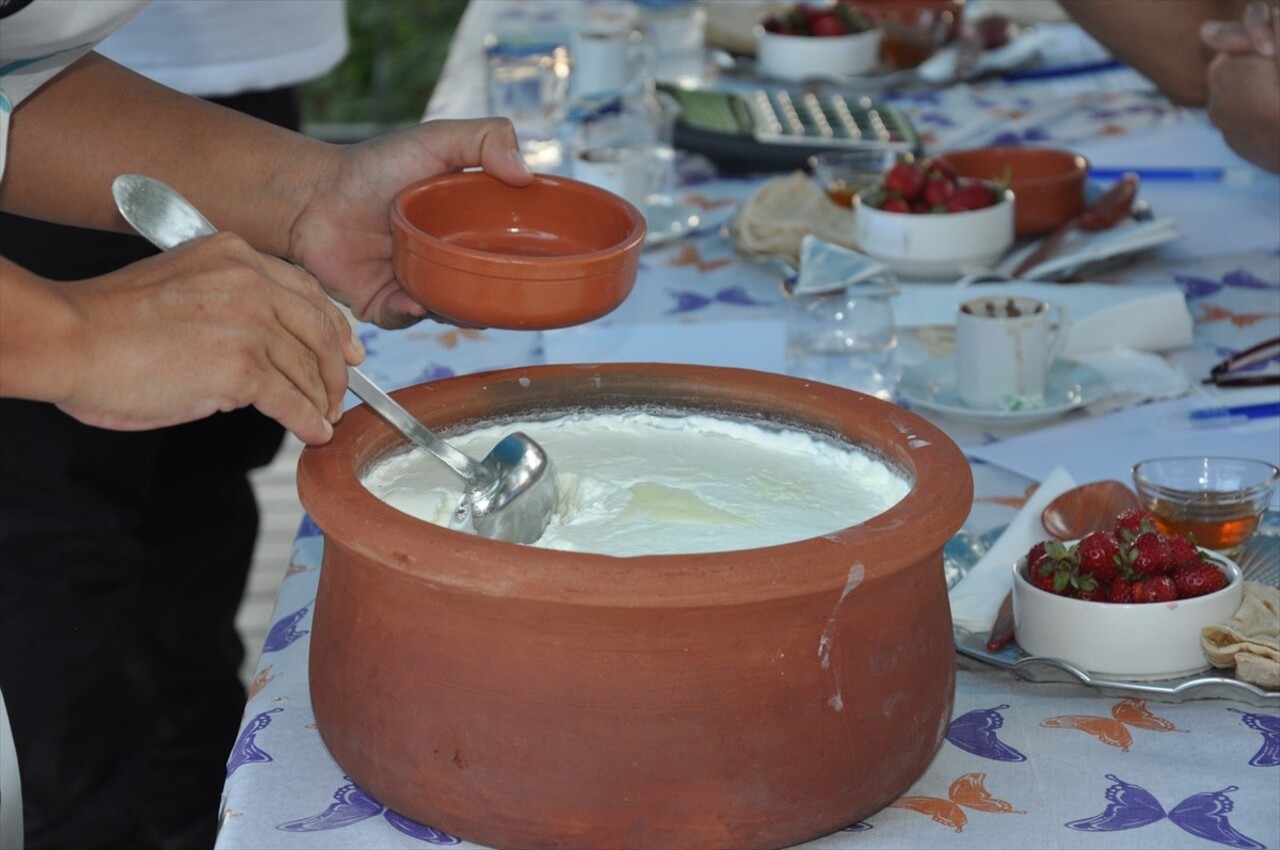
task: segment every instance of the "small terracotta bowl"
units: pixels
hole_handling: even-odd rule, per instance
[[[1037,236],[1053,230],[1081,212],[1085,202],[1088,162],[1082,155],[1060,149],[1009,146],[977,148],[948,152],[941,155],[954,167],[958,176],[1007,182],[1016,197],[1015,232],[1017,238]]]
[[[1124,604],[1082,600],[1056,595],[1034,587],[1027,578],[1025,558],[1015,564],[1012,594],[1016,641],[1028,655],[1064,660],[1091,674],[1134,680],[1156,680],[1192,675],[1211,667],[1201,645],[1201,629],[1225,622],[1237,611],[1243,596],[1243,580],[1240,566],[1216,553],[1201,549],[1225,571],[1229,583],[1219,591],[1202,596],[1165,602]]]
[[[562,177],[538,175],[530,186],[514,188],[483,172],[470,171],[434,177],[408,187],[397,196],[392,207],[394,273],[411,296],[433,312],[458,324],[480,327],[533,330],[563,327],[595,320],[618,307],[633,288],[646,232],[645,218],[632,204],[598,187]]]
[[[967,272],[990,268],[1004,255],[1014,241],[1015,199],[1007,190],[995,205],[977,210],[940,214],[921,214],[886,211],[865,202],[867,197],[880,191],[876,186],[855,196],[855,238],[860,251],[883,263],[900,277],[930,280],[952,280]]]

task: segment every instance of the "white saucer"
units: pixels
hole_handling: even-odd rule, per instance
[[[955,362],[953,356],[926,361],[904,369],[898,385],[900,396],[915,406],[979,424],[1031,424],[1055,418],[1099,399],[1109,391],[1102,373],[1092,367],[1072,360],[1060,359],[1052,365],[1046,383],[1046,406],[1013,410],[968,407],[958,396]]]
[[[687,236],[702,224],[704,215],[698,207],[682,205],[670,201],[648,202],[643,209],[648,228],[644,246],[651,247],[667,243]]]

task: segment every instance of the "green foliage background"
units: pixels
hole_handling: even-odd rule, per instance
[[[375,129],[418,122],[440,74],[452,35],[469,0],[346,0],[352,48],[343,63],[325,77],[307,85],[303,91],[303,118],[306,125],[371,125]]]

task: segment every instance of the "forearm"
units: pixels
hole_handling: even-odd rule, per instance
[[[58,292],[58,285],[35,275],[0,256],[0,361],[0,397],[12,397],[55,402],[61,401],[69,392],[63,381],[74,372],[80,344],[75,330],[77,322],[73,305]]]
[[[1149,78],[1173,102],[1189,106],[1204,106],[1208,96],[1206,70],[1215,53],[1201,42],[1199,28],[1205,20],[1240,20],[1246,0],[1059,0],[1060,4],[1077,23],[1116,57]]]
[[[262,251],[285,256],[290,228],[321,172],[331,167],[332,151],[327,145],[165,88],[91,52],[19,105],[12,116],[7,169],[0,187],[0,208],[27,216],[93,228],[126,231],[130,229],[114,210],[109,185],[118,173],[142,173],[157,177],[185,194],[220,228],[236,232]]]

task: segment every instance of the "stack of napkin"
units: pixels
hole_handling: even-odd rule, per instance
[[[949,592],[953,624],[984,636],[990,631],[1001,603],[1012,588],[1013,566],[1037,542],[1051,538],[1042,525],[1041,514],[1051,500],[1075,486],[1075,481],[1065,469],[1058,467],[1045,478],[991,548]]]

